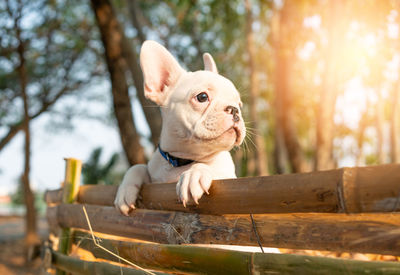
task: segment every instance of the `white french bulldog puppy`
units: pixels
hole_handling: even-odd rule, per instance
[[[192,199],[196,204],[205,191],[207,194],[213,179],[236,178],[234,165],[229,151],[235,146],[240,146],[245,136],[245,128],[240,109],[241,105],[240,95],[231,81],[218,74],[217,68],[211,55],[206,52],[203,56],[205,71],[186,72],[165,48],[156,42],[152,41],[145,41],[141,49],[140,58],[141,67],[144,75],[144,92],[146,97],[160,106],[163,122],[159,146],[152,156],[147,165],[135,165],[130,168],[125,175],[122,183],[119,187],[114,204],[126,216],[133,208],[142,184],[156,183],[177,182],[176,188],[178,196],[184,206]]]

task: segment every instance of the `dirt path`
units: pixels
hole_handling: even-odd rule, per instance
[[[27,266],[25,264],[24,235],[24,221],[22,217],[15,217],[0,216],[0,275],[31,275],[45,274],[41,272],[41,262],[38,258]],[[44,238],[47,236],[47,224],[44,218],[40,218],[38,224],[40,236]]]

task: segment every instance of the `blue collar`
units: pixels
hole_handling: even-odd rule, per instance
[[[160,153],[163,157],[166,160],[174,167],[178,167],[187,165],[193,162],[195,161],[191,160],[179,158],[176,157],[171,155],[167,152],[163,151],[160,147],[160,145],[158,145],[158,149]]]

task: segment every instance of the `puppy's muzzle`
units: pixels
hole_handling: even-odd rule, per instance
[[[233,106],[227,106],[225,109],[225,110],[227,113],[232,115],[233,116],[233,120],[234,122],[238,122],[240,119],[238,115],[239,111],[238,108],[237,108]]]

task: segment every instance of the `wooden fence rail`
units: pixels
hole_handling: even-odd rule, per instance
[[[174,184],[154,184],[144,185],[141,193],[142,199],[139,203],[139,208],[209,214],[247,214],[311,212],[344,213],[363,213],[400,211],[400,165],[381,165],[383,166],[352,168],[344,168],[335,170],[298,174],[281,175],[262,177],[244,178],[214,181],[209,196],[203,196],[198,205],[192,205],[184,208],[177,198]],[[77,200],[81,203],[112,206],[118,186],[81,186]],[[46,203],[59,203],[61,197],[60,190],[46,192]]]
[[[120,274],[129,275],[147,275],[147,273],[141,270],[135,269],[134,268],[111,264],[106,262],[90,261],[85,261],[78,259],[74,257],[69,257],[61,253],[55,252],[51,252],[51,264],[61,270],[69,274],[82,275],[106,274],[109,275],[122,275]],[[159,275],[167,275],[166,273],[154,272],[154,274]]]
[[[237,274],[243,275],[250,274],[268,274],[272,273],[287,274],[292,274],[296,273],[305,274],[398,274],[400,271],[400,263],[371,262],[315,257],[310,256],[244,252],[231,250],[218,249],[210,247],[201,247],[182,245],[163,245],[152,243],[146,243],[108,239],[101,235],[99,236],[102,246],[124,258],[143,267],[168,272],[172,272],[196,274],[226,274],[230,275]],[[80,231],[75,231],[73,238],[73,242],[81,248],[92,252],[95,257],[99,259],[103,259],[119,263],[119,259],[102,250],[95,246],[88,233]]]
[[[257,214],[253,216],[260,239],[263,246],[286,248],[357,252],[395,255],[400,256],[400,213],[386,214],[331,214],[300,213],[296,214]],[[169,244],[178,244],[182,243],[195,244],[259,245],[249,215],[235,215],[219,216],[189,213],[137,209],[131,213],[130,217],[122,216],[114,207],[85,205],[94,231],[118,236],[135,238],[155,242]],[[63,204],[48,209],[49,215],[56,218],[61,227],[74,227],[88,230],[88,223],[84,215],[82,205],[76,204],[72,205]]]

